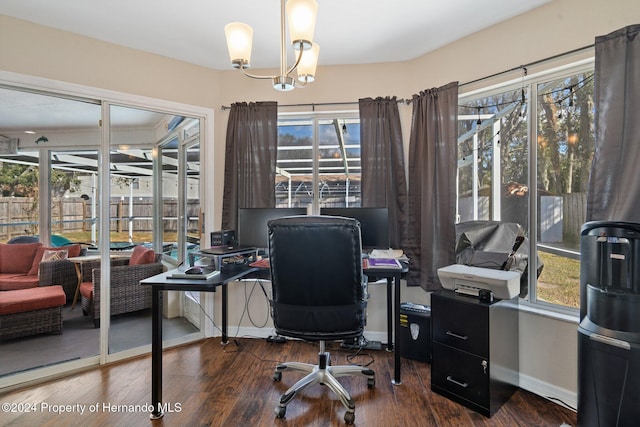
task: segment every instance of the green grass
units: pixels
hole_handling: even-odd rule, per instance
[[[547,302],[575,308],[579,307],[580,261],[543,252],[539,252],[539,255],[544,264],[544,268],[538,280],[538,299]]]

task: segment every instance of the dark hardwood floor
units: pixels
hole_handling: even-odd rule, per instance
[[[311,386],[289,404],[285,419],[277,419],[273,412],[280,395],[302,375],[285,372],[281,383],[274,382],[272,376],[274,364],[284,361],[316,361],[318,348],[316,344],[292,341],[282,344],[268,343],[262,339],[239,339],[223,347],[217,338],[164,351],[163,397],[169,411],[161,420],[150,421],[146,407],[150,402],[151,359],[146,356],[79,373],[75,375],[0,395],[0,424],[10,426],[213,426],[344,426],[344,409],[338,399],[322,386]],[[576,413],[521,389],[490,419],[430,391],[430,365],[405,359],[402,364],[402,385],[396,386],[391,383],[393,372],[393,354],[383,350],[369,352],[351,358],[352,363],[367,364],[376,372],[376,388],[368,389],[364,377],[344,377],[339,379],[351,393],[356,403],[355,426],[545,426],[576,425]],[[350,363],[348,356],[353,353],[332,344],[330,348],[333,365]]]

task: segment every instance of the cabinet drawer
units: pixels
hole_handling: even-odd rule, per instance
[[[432,324],[433,340],[483,357],[488,357],[489,329],[489,311],[487,306],[479,304],[473,300],[468,303],[456,298],[432,294]]]
[[[488,360],[438,343],[433,343],[433,354],[431,379],[432,385],[443,389],[484,408],[489,408],[489,385]]]

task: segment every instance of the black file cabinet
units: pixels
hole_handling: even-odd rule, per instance
[[[490,417],[505,403],[518,388],[519,363],[518,346],[518,322],[517,297],[511,300],[498,300],[492,303],[484,303],[473,297],[458,295],[451,291],[439,291],[431,296],[432,346],[431,385],[432,390],[471,409],[484,415]]]

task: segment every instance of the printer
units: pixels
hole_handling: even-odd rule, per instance
[[[520,294],[520,280],[521,276],[519,272],[493,269],[463,265],[461,264],[454,264],[438,269],[438,276],[443,287],[450,290],[460,293],[475,296],[479,296],[481,290],[487,290],[492,292],[494,297],[500,299],[511,299]]]

